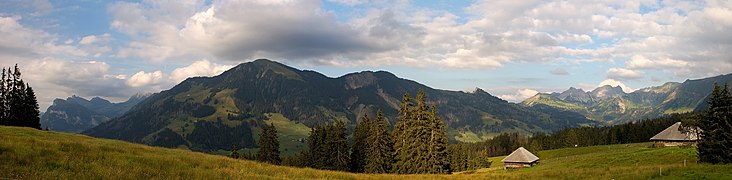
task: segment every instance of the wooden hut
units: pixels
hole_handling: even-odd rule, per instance
[[[539,163],[539,158],[527,150],[522,147],[519,147],[519,148],[512,152],[512,153],[502,160],[506,169],[518,169],[526,167],[530,167],[535,165]]]
[[[682,132],[679,128],[684,126],[682,126],[681,122],[677,122],[649,139],[654,142],[654,147],[677,146],[682,146],[695,145],[699,139],[696,133],[700,131],[697,127],[689,128],[688,132]]]

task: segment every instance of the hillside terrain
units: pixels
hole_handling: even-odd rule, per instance
[[[77,133],[96,126],[113,118],[119,117],[131,108],[145,99],[149,95],[138,94],[129,98],[127,101],[118,103],[112,103],[102,98],[96,97],[89,100],[76,96],[69,97],[65,99],[55,99],[52,105],[48,107],[44,114],[40,115],[42,128],[60,132],[73,132]]]
[[[684,113],[708,108],[706,101],[709,94],[711,94],[714,83],[724,84],[732,82],[732,74],[729,74],[694,80],[687,80],[682,83],[671,82],[655,87],[643,88],[630,93],[626,93],[619,87],[613,87],[608,85],[597,88],[591,91],[587,91],[571,87],[566,91],[559,93],[540,93],[532,97],[525,100],[521,104],[529,107],[546,106],[581,114],[592,120],[605,124],[620,124],[641,119],[652,118],[675,113]]]
[[[650,178],[691,179],[707,178],[720,179],[732,179],[732,165],[719,165],[697,164],[696,150],[692,148],[649,148],[650,143],[628,144],[559,149],[535,152],[541,162],[538,166],[516,171],[503,170],[500,160],[504,157],[494,157],[492,168],[457,173],[450,175],[389,175],[361,174],[269,165],[251,161],[231,159],[227,157],[194,152],[188,150],[160,148],[114,140],[92,138],[84,135],[42,131],[26,128],[0,126],[0,163],[0,178],[23,179],[43,179],[51,177],[58,179],[195,179],[332,179],[479,179],[493,178],[510,179],[562,178],[579,179],[646,179]]]
[[[280,125],[303,125],[307,127],[339,120],[345,121],[352,127],[360,116],[366,113],[372,113],[381,108],[391,124],[395,123],[398,107],[405,93],[415,93],[421,89],[425,91],[431,104],[436,104],[440,115],[448,127],[447,133],[450,141],[480,141],[504,132],[549,132],[564,128],[590,125],[594,123],[578,113],[547,106],[528,107],[507,102],[479,89],[470,93],[434,89],[410,80],[400,78],[388,72],[381,71],[375,72],[367,71],[349,74],[336,78],[330,78],[314,71],[300,70],[269,60],[258,60],[241,64],[215,77],[202,77],[190,78],[170,89],[152,95],[123,115],[84,132],[90,136],[116,139],[159,146],[187,148],[199,151],[229,150],[233,145],[245,148],[254,148],[256,138],[261,130],[260,126],[274,117],[282,117]],[[288,142],[283,142],[284,146],[298,147]],[[285,129],[290,127],[278,125],[277,129]],[[292,139],[306,138],[306,134],[301,136]],[[287,131],[279,131],[282,136]]]

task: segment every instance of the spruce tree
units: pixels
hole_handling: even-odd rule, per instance
[[[701,139],[698,145],[698,153],[700,161],[711,163],[728,163],[732,162],[732,147],[732,119],[732,97],[729,92],[727,84],[720,87],[715,82],[713,91],[708,102],[711,107],[705,112],[705,117],[700,119],[699,127],[702,131],[701,134]]]
[[[345,122],[341,121],[337,121],[330,125],[326,134],[326,144],[328,151],[327,157],[329,157],[327,160],[326,169],[342,171],[349,171],[349,145],[347,139],[347,131]]]
[[[7,121],[6,123],[7,118],[8,110],[9,112],[7,105],[8,91],[6,85],[6,70],[3,66],[2,73],[0,80],[0,125],[7,125]]]
[[[431,105],[429,117],[431,121],[430,124],[430,131],[429,152],[429,159],[428,164],[431,165],[431,169],[428,170],[428,173],[451,173],[449,158],[449,154],[447,150],[448,140],[445,134],[445,125],[437,113],[437,105]]]
[[[367,154],[368,158],[367,157],[365,167],[365,172],[370,173],[386,173],[391,170],[391,166],[393,162],[393,142],[392,137],[388,133],[388,122],[385,118],[381,110],[377,110],[376,119],[373,121],[369,131],[369,135],[367,139],[369,150]]]
[[[426,102],[427,96],[424,91],[420,90],[415,96],[416,105],[412,107],[408,106],[408,102],[403,102],[403,106],[408,108],[400,108],[400,114],[404,114],[402,121],[399,125],[402,129],[394,128],[397,132],[395,148],[396,149],[396,156],[394,166],[394,172],[399,173],[411,174],[422,173],[450,173],[449,160],[446,148],[447,146],[447,139],[445,135],[445,126],[437,114],[436,107],[430,107]],[[406,95],[405,100],[410,99]]]
[[[364,166],[366,163],[367,153],[370,148],[367,139],[369,137],[370,127],[372,126],[372,122],[367,114],[362,117],[360,123],[359,121],[354,129],[353,136],[353,143],[351,152],[350,163],[351,172],[358,172],[356,173],[364,172]]]
[[[311,127],[311,132],[308,141],[309,147],[308,152],[304,153],[307,158],[307,166],[318,169],[325,169],[326,160],[329,156],[327,150],[325,142],[326,135],[324,126],[318,125],[312,128]]]
[[[392,136],[394,140],[394,163],[392,167],[392,172],[399,173],[406,173],[409,168],[407,162],[406,162],[409,157],[406,152],[407,146],[408,145],[407,141],[410,137],[408,133],[406,135],[407,127],[410,127],[412,120],[412,112],[413,106],[412,99],[408,93],[404,93],[402,101],[399,110],[399,121],[392,132]]]
[[[264,128],[262,133],[260,135],[259,144],[258,142],[259,148],[256,157],[258,161],[265,162],[272,164],[279,165],[281,161],[279,149],[279,143],[277,135],[277,131],[274,125],[270,124]]]
[[[39,113],[40,113],[39,108],[34,91],[33,90],[28,84],[26,84],[25,89],[25,93],[23,97],[23,103],[24,113],[21,115],[25,116],[22,118],[26,123],[22,126],[35,128],[40,130],[41,128]]]

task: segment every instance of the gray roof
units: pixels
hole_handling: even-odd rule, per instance
[[[515,162],[530,163],[539,160],[539,158],[533,154],[522,147],[519,147],[519,148],[512,152],[512,153],[502,160],[502,162]]]
[[[698,140],[697,134],[696,133],[688,132],[684,133],[679,130],[680,125],[681,127],[681,122],[677,122],[654,136],[649,140],[658,140],[679,141],[694,141]],[[698,131],[698,128],[695,129]]]

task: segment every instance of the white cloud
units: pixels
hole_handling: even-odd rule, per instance
[[[89,35],[82,38],[79,42],[79,44],[86,45],[90,45],[99,42],[106,42],[110,40],[111,35],[107,33],[97,36],[95,35]]]
[[[162,82],[163,78],[163,74],[162,71],[157,71],[146,73],[148,72],[143,71],[139,71],[139,72],[133,75],[126,81],[127,85],[131,86],[132,87],[151,86],[158,85]]]
[[[607,70],[607,77],[613,79],[639,79],[643,77],[643,73],[633,70],[622,68],[609,68],[611,69]]]
[[[613,87],[617,87],[618,86],[622,88],[624,92],[629,93],[634,91],[634,89],[627,86],[623,83],[617,80],[613,79],[606,79],[599,83],[596,87],[601,87],[607,85],[609,85]]]
[[[538,91],[531,89],[520,89],[514,94],[504,95],[500,95],[499,97],[505,100],[512,102],[520,102],[528,98],[532,97],[538,93]]]
[[[176,69],[171,72],[170,79],[175,82],[179,83],[187,78],[191,77],[204,76],[214,76],[220,74],[234,66],[216,64],[204,59],[205,60],[199,60],[188,66]]]

